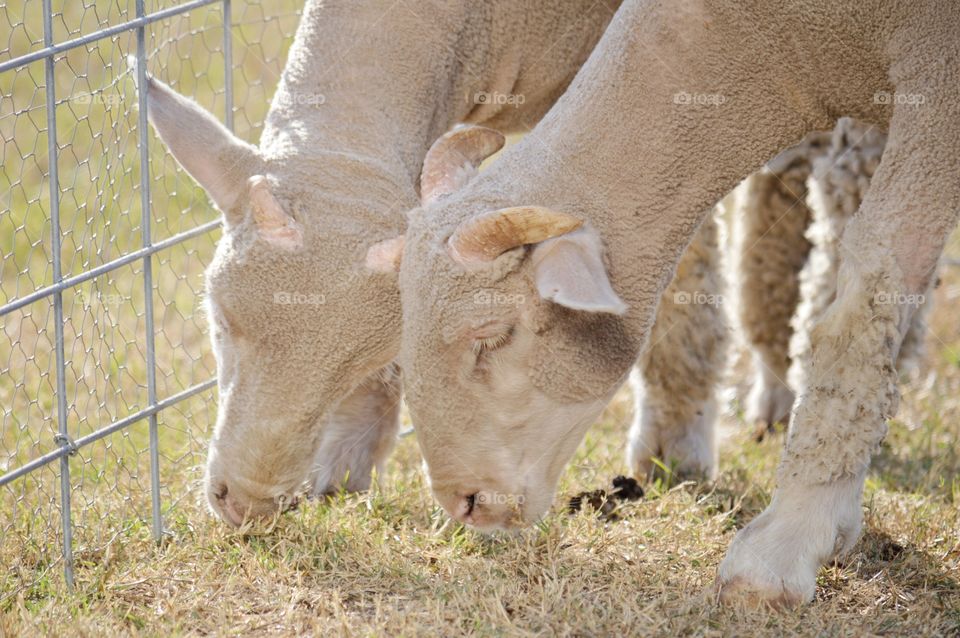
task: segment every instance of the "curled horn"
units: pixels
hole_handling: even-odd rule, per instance
[[[475,175],[480,164],[488,157],[501,149],[505,141],[504,137],[500,132],[484,127],[472,125],[462,125],[448,132],[434,142],[425,158],[421,175],[421,203],[426,205],[441,197],[454,192],[461,187]]]
[[[583,221],[571,215],[546,208],[545,207],[514,207],[492,211],[464,221],[457,228],[448,241],[451,256],[463,265],[468,265],[491,261],[506,251],[523,245],[538,243],[568,233],[582,226]]]

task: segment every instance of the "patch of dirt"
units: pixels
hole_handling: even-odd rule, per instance
[[[644,494],[643,489],[634,478],[622,476],[615,477],[612,481],[612,489],[599,489],[591,491],[583,491],[570,498],[568,504],[568,512],[572,514],[581,510],[587,503],[603,520],[614,521],[619,519],[616,513],[619,503],[625,501],[634,501],[643,498]]]

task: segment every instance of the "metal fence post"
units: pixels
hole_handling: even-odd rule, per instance
[[[138,92],[138,131],[140,151],[140,189],[142,247],[149,250],[152,241],[151,234],[152,216],[150,202],[148,131],[146,77],[145,27],[141,25],[136,29],[137,39],[137,86],[141,88]],[[157,404],[156,381],[155,335],[153,300],[152,252],[148,252],[143,259],[144,293],[144,313],[146,332],[146,363],[148,402],[151,408]],[[148,418],[152,516],[152,530],[155,541],[161,542],[163,534],[160,489],[158,417],[155,411]],[[142,19],[145,15],[144,0],[136,0],[136,17]]]
[[[61,234],[59,208],[60,198],[56,112],[55,67],[54,55],[45,58],[45,73],[50,205],[52,274],[54,285],[62,281],[61,251]],[[58,290],[53,296],[56,373],[56,384],[58,435],[54,439],[62,447],[72,447],[72,441],[69,436],[66,394],[66,369],[64,339],[64,320],[62,291]],[[63,538],[62,552],[65,578],[68,588],[72,589],[74,584],[72,540],[71,493],[69,455],[65,454],[60,459],[61,518]],[[43,0],[44,44],[49,47],[54,43],[52,26],[53,12],[50,0]]]
[[[232,13],[231,0],[223,0],[223,19],[224,25],[223,44],[225,71],[224,79],[225,99],[225,125],[231,132],[234,131],[233,96],[232,59]]]

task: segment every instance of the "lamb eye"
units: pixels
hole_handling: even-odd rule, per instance
[[[475,355],[479,356],[484,353],[498,349],[508,343],[513,332],[512,328],[508,331],[494,336],[475,339],[473,343],[473,350]]]

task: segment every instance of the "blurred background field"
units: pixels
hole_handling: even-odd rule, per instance
[[[645,500],[623,505],[617,521],[600,521],[588,511],[569,517],[562,498],[601,486],[626,469],[622,458],[630,397],[620,395],[589,434],[564,476],[556,508],[539,526],[516,537],[487,538],[446,525],[420,473],[415,437],[403,438],[376,491],[303,505],[261,536],[232,534],[208,514],[196,488],[217,403],[213,388],[159,413],[162,504],[168,535],[159,547],[151,537],[147,422],[140,422],[89,446],[70,459],[77,584],[67,592],[60,563],[59,464],[55,462],[0,490],[0,635],[224,634],[491,635],[730,635],[744,632],[772,635],[960,634],[960,324],[960,272],[945,266],[929,325],[927,362],[905,385],[901,409],[867,483],[865,536],[850,558],[821,572],[817,605],[778,617],[715,609],[709,594],[714,571],[734,532],[768,503],[782,435],[757,444],[730,401],[721,456],[722,474],[714,486],[675,485],[668,479],[649,486]],[[137,249],[142,241],[136,97],[125,57],[136,50],[135,33],[127,32],[56,56],[57,135],[63,273],[74,276]],[[147,407],[143,263],[138,261],[64,292],[68,426],[75,439]],[[0,75],[0,305],[53,283],[48,145],[43,61]],[[57,448],[53,304],[46,298],[0,317],[0,474]],[[162,399],[211,379],[215,373],[201,308],[202,274],[220,234],[215,229],[153,256],[158,398]],[[240,137],[255,142],[295,28],[301,0],[233,0],[233,122]],[[214,4],[147,26],[148,70],[224,119],[225,115],[222,5]],[[217,219],[203,194],[149,133],[152,240],[162,240]],[[134,0],[55,1],[54,40],[62,41],[133,18]],[[0,63],[43,47],[42,0],[0,1]],[[177,4],[172,0],[146,0],[148,13]],[[949,256],[960,257],[960,243],[953,241]]]

